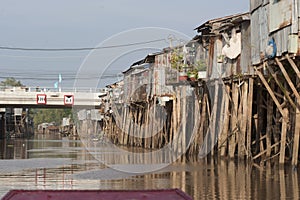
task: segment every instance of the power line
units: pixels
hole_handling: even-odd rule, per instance
[[[104,46],[96,47],[92,47],[74,48],[30,48],[18,47],[14,47],[0,46],[0,49],[3,50],[23,51],[83,51],[101,49],[117,48],[122,47],[133,46],[137,45],[153,43],[163,41],[165,41],[165,39],[155,39],[157,40],[153,40],[141,42],[132,43],[116,45]]]

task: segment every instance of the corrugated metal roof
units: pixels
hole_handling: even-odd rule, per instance
[[[237,14],[223,17],[210,20],[199,26],[194,29],[195,30],[197,30],[197,32],[201,32],[204,29],[210,29],[214,30],[215,27],[218,29],[224,25],[228,25],[228,23],[232,23],[233,26],[236,23],[240,23],[241,21],[248,20],[250,19],[249,14],[250,13],[240,13],[242,14]],[[214,24],[217,23],[216,25],[214,28]]]

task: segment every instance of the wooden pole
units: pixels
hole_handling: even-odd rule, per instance
[[[182,123],[181,121],[182,129],[181,141],[182,149],[181,147],[182,151],[181,154],[184,154],[186,151],[186,134],[187,118],[186,108],[187,104],[187,98],[186,91],[187,87],[188,86],[184,87],[183,86],[181,94],[182,98],[182,105],[181,103],[182,111]]]
[[[244,82],[242,86],[242,90],[241,107],[242,112],[241,115],[240,127],[239,142],[238,149],[240,159],[241,158],[245,156],[246,154],[245,148],[246,136],[247,123],[248,113],[248,108],[247,104],[248,98],[248,84],[247,80],[244,80]]]
[[[293,166],[297,166],[298,162],[299,144],[300,128],[300,111],[297,107],[296,110],[295,123],[294,136],[293,151],[292,160],[292,164]]]
[[[216,134],[217,128],[216,130],[217,123],[218,123],[216,119],[217,119],[217,115],[218,101],[218,97],[219,85],[218,80],[215,80],[214,89],[215,89],[214,96],[213,108],[212,113],[212,118],[210,122],[211,140],[211,154],[213,157],[214,153],[214,147],[216,138]]]
[[[233,82],[232,85],[232,101],[231,118],[231,135],[229,143],[229,156],[230,158],[234,158],[236,146],[236,130],[238,127],[237,128],[238,105],[238,92],[237,83]]]
[[[283,115],[282,123],[281,140],[280,152],[279,161],[280,164],[284,164],[285,160],[285,154],[286,138],[287,131],[288,117],[288,109],[286,108],[284,108],[283,111],[284,114]]]
[[[300,129],[300,111],[297,105],[295,115],[295,121],[294,136],[293,151],[292,160],[292,164],[293,166],[297,166],[298,162],[299,146]],[[296,103],[298,106],[300,103],[300,102],[298,99]],[[298,84],[300,82],[298,78],[296,82]]]
[[[225,88],[223,88],[224,92],[222,102],[222,108],[221,115],[220,115],[223,119],[223,128],[218,143],[220,151],[220,155],[221,157],[225,156],[227,147],[227,141],[228,135],[229,121],[230,117],[229,104],[230,86],[228,85],[224,85]]]
[[[249,87],[248,100],[247,98],[248,103],[247,108],[248,106],[247,125],[247,144],[246,142],[247,156],[250,157],[251,155],[251,143],[252,125],[252,115],[253,97],[253,88],[254,82],[252,77],[250,77],[249,80]]]
[[[266,141],[267,151],[266,155],[268,159],[271,155],[271,146],[272,128],[273,122],[272,124],[273,116],[273,102],[270,96],[268,96],[267,99],[267,119],[266,136]],[[269,83],[271,84],[270,87],[273,88],[274,84],[273,82]]]

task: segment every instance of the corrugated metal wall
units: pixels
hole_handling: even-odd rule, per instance
[[[297,34],[300,29],[299,24],[299,19],[300,15],[299,11],[300,1],[298,0],[282,0],[278,1],[272,0],[251,0],[250,6],[251,14],[251,44],[252,48],[251,53],[251,60],[253,65],[260,64],[265,54],[265,52],[268,42],[272,38],[274,38],[277,48],[276,56],[280,56],[285,53],[289,52],[292,53],[296,53],[293,48],[289,48],[289,42],[298,42],[296,41],[290,41],[290,34]]]

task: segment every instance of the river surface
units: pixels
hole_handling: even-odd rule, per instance
[[[290,166],[286,166],[280,169],[276,166],[261,167],[243,162],[221,160],[195,159],[182,159],[159,171],[146,174],[130,174],[113,170],[102,164],[91,155],[86,149],[80,140],[65,137],[63,138],[58,135],[47,135],[37,134],[31,139],[22,139],[0,140],[0,197],[3,197],[10,189],[119,189],[123,190],[134,189],[150,189],[179,188],[191,196],[195,199],[286,199],[288,198],[299,199],[300,195],[299,185],[300,177],[298,172]]]

